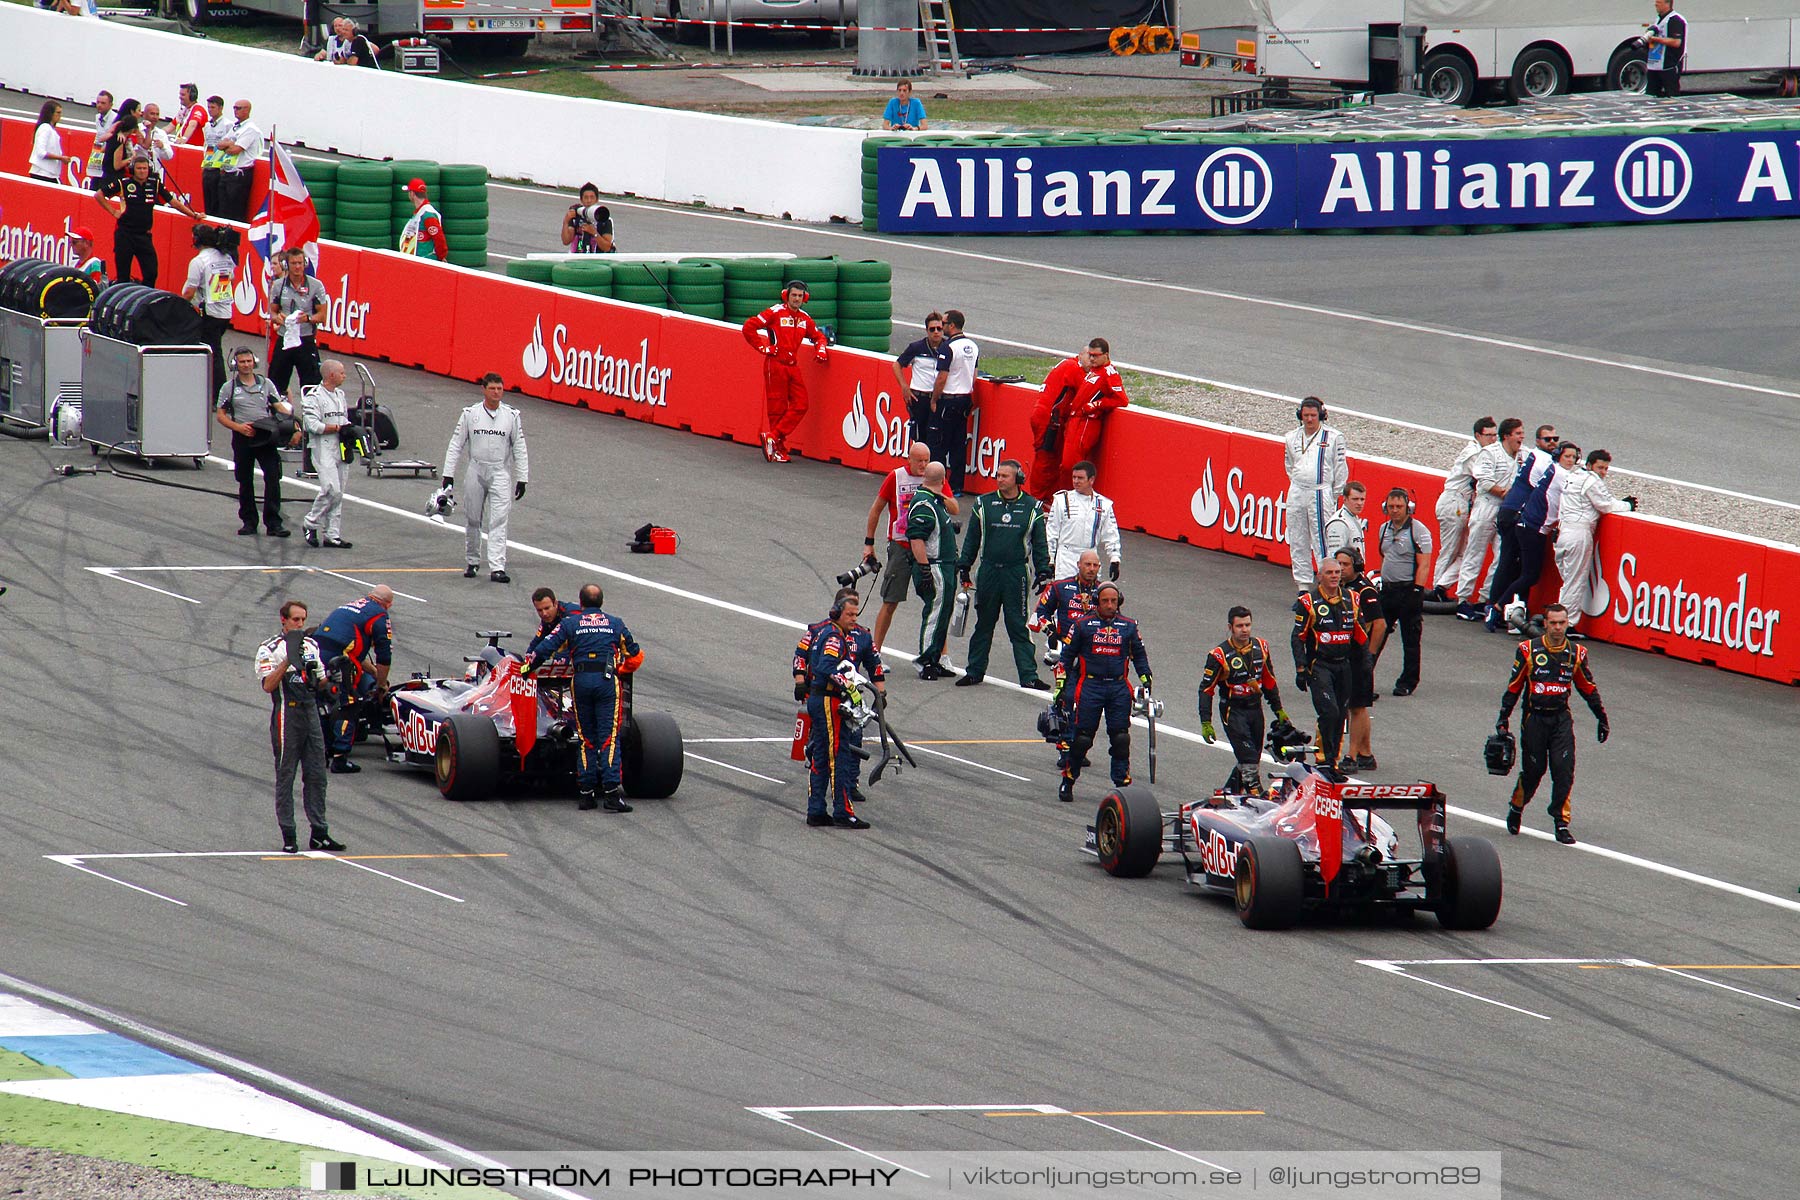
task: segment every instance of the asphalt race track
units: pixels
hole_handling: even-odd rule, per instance
[[[236,535],[233,500],[114,476],[53,476],[88,453],[0,438],[0,655],[9,683],[0,782],[0,961],[7,973],[249,1061],[467,1148],[830,1151],[822,1137],[903,1157],[906,1150],[1145,1149],[1220,1159],[1259,1149],[1500,1150],[1510,1196],[1769,1197],[1800,1170],[1795,918],[1792,690],[1602,645],[1590,646],[1616,733],[1602,748],[1582,713],[1573,850],[1550,843],[1541,796],[1520,839],[1496,829],[1507,789],[1479,764],[1512,642],[1442,618],[1427,625],[1424,687],[1376,705],[1379,781],[1437,780],[1452,797],[1451,830],[1502,842],[1507,902],[1493,931],[1448,935],[1432,919],[1248,933],[1222,902],[1188,893],[1167,865],[1146,881],[1113,881],[1079,850],[1099,789],[1096,771],[1070,807],[1054,801],[1053,752],[1032,736],[1037,699],[1006,685],[923,684],[897,659],[891,716],[916,746],[921,766],[871,788],[866,833],[805,828],[802,767],[789,760],[788,654],[856,554],[874,477],[809,462],[770,468],[753,450],[526,399],[532,490],[514,513],[510,587],[461,578],[461,530],[422,518],[429,482],[353,475],[344,554]],[[548,583],[566,597],[593,578],[647,649],[637,703],[677,715],[690,751],[681,792],[624,816],[575,812],[571,799],[524,797],[458,805],[365,746],[362,775],[331,778],[332,831],[361,859],[278,858],[270,811],[267,706],[250,668],[282,597],[305,598],[316,617],[377,581],[396,588],[397,671],[458,672],[479,628],[531,629],[530,589]],[[1174,726],[1192,732],[1200,653],[1221,635],[1226,606],[1246,601],[1279,648],[1291,593],[1285,569],[1128,535],[1125,583]],[[397,408],[405,453],[437,458],[469,387],[377,364],[382,401]],[[1164,728],[1157,789],[1167,803],[1220,782],[1229,754]],[[1005,1120],[971,1112],[829,1114],[777,1122],[751,1108],[905,1104],[1046,1105],[1109,1117]],[[652,519],[681,533],[676,557],[629,556],[629,532]],[[226,469],[143,471],[155,481],[232,490]],[[1571,963],[1368,966],[1365,962],[1568,958]],[[908,603],[891,642],[903,648],[920,609]],[[186,854],[61,862],[46,856]]]

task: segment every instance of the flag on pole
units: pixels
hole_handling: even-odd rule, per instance
[[[298,247],[304,250],[307,261],[307,274],[315,275],[318,267],[320,226],[314,202],[290,155],[272,135],[270,141],[270,182],[265,202],[250,226],[248,241],[252,251],[251,267],[260,259],[262,269],[258,273],[265,302],[270,287],[284,269],[278,265],[277,256],[289,248]]]

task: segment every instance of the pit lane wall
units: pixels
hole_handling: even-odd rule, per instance
[[[179,81],[200,80],[203,93],[252,99],[254,120],[265,132],[277,127],[283,141],[375,159],[399,157],[485,164],[492,175],[572,188],[591,178],[606,192],[817,221],[861,218],[860,131],[800,126],[450,82],[391,71],[345,70],[298,57],[136,28],[113,21],[74,20],[26,5],[0,4],[0,46],[6,47],[0,84],[86,102],[102,87],[118,96],[160,100],[169,114]]]
[[[331,299],[323,346],[469,380],[494,370],[527,395],[754,446],[762,420],[761,362],[733,325],[581,295],[385,251],[325,243],[319,273]],[[1644,515],[1614,515],[1599,524],[1600,584],[1583,629],[1598,639],[1789,684],[1800,684],[1800,615],[1788,611],[1800,589],[1800,547],[1751,539]],[[1130,407],[1110,416],[1099,459],[1100,473],[1126,527],[1208,549],[1285,564],[1285,477],[1279,438]],[[839,348],[825,366],[803,357],[812,406],[791,444],[802,455],[870,471],[888,470],[903,458],[905,409],[886,356]],[[94,202],[83,192],[0,175],[0,246],[6,254],[67,255],[66,228],[94,221]],[[1032,458],[1028,421],[1038,388],[982,382],[968,450],[971,488],[987,491],[1002,460]],[[1427,522],[1443,484],[1443,473],[1353,454],[1353,475],[1379,497],[1395,486],[1411,489]],[[189,257],[188,221],[164,209],[155,231],[168,285],[178,285]],[[259,337],[257,290],[240,278],[237,326],[250,337]],[[1540,605],[1555,596],[1554,570],[1535,598]],[[98,226],[103,252],[110,244],[110,223]]]

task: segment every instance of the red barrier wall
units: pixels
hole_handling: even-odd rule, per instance
[[[36,123],[32,119],[0,116],[0,172],[26,176]],[[176,156],[167,169],[173,186],[186,193],[195,210],[204,211],[201,175],[202,152],[199,148],[184,145],[176,147]],[[85,162],[95,140],[91,128],[65,123],[58,126],[65,154],[78,156],[77,168],[85,175]],[[255,166],[248,213],[253,216],[259,210],[267,193],[269,167],[266,156]],[[89,200],[94,216],[105,217]],[[98,233],[100,226],[90,220],[81,223],[91,224]],[[183,249],[188,245],[184,234]]]
[[[344,353],[399,362],[470,380],[491,369],[524,394],[755,445],[762,425],[761,363],[734,326],[575,294],[382,251],[325,243],[320,264],[333,315],[320,344]],[[1800,684],[1800,617],[1785,610],[1785,597],[1800,594],[1800,548],[1623,513],[1602,519],[1599,540],[1606,606],[1582,624],[1593,637],[1791,684]],[[1286,565],[1284,476],[1280,439],[1129,408],[1110,417],[1097,464],[1125,527]],[[887,470],[903,458],[904,406],[887,356],[836,348],[826,365],[802,358],[812,404],[790,445],[803,456],[872,471]],[[0,175],[0,245],[6,254],[68,259],[67,224],[94,224],[106,254],[111,231],[89,195]],[[1028,416],[1039,394],[1034,386],[978,384],[968,479],[972,491],[987,491],[1002,459],[1031,460]],[[1435,529],[1433,510],[1444,479],[1439,472],[1353,456],[1352,474],[1370,488],[1369,522],[1380,521],[1379,501],[1393,485],[1412,489],[1420,519]],[[164,284],[178,286],[189,258],[188,220],[166,210],[157,217]],[[260,331],[254,288],[240,284],[238,329]],[[1539,600],[1554,586],[1554,568],[1548,567]]]

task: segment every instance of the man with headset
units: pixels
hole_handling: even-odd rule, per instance
[[[1388,519],[1377,528],[1377,544],[1381,571],[1380,608],[1387,625],[1387,634],[1372,643],[1372,653],[1378,658],[1386,638],[1397,627],[1401,635],[1403,649],[1402,668],[1391,693],[1397,697],[1409,696],[1416,690],[1420,677],[1421,642],[1424,592],[1431,579],[1433,541],[1428,526],[1413,516],[1414,501],[1405,489],[1396,487],[1389,491],[1383,506]]]
[[[1284,438],[1284,465],[1290,481],[1286,512],[1287,539],[1290,550],[1293,580],[1302,593],[1314,586],[1316,560],[1328,558],[1330,552],[1324,543],[1324,529],[1331,497],[1342,494],[1348,482],[1349,472],[1344,438],[1324,425],[1328,415],[1322,399],[1308,395],[1295,412],[1301,425]]]
[[[809,406],[809,398],[797,357],[803,341],[811,341],[816,347],[816,360],[822,364],[828,360],[827,339],[803,308],[810,292],[803,280],[789,280],[783,292],[783,300],[742,323],[744,340],[765,357],[764,378],[766,425],[762,438],[766,462],[779,463],[789,462],[786,438],[796,430]]]
[[[1074,786],[1104,713],[1109,739],[1111,781],[1116,788],[1131,784],[1130,747],[1131,671],[1146,691],[1152,688],[1152,676],[1146,650],[1135,619],[1122,616],[1123,592],[1115,582],[1101,583],[1095,595],[1096,613],[1076,621],[1062,652],[1063,672],[1056,685],[1053,703],[1061,701],[1063,690],[1073,687],[1073,695],[1067,706],[1075,715],[1075,732],[1065,755],[1058,800],[1072,802]]]
[[[839,593],[830,611],[831,622],[813,639],[808,658],[808,710],[812,720],[809,746],[810,774],[807,825],[865,829],[870,825],[855,813],[854,798],[860,766],[861,730],[846,720],[845,703],[856,704],[861,697],[840,668],[848,664],[860,670],[877,692],[885,692],[885,669],[868,630],[858,624],[859,602],[855,593]]]

